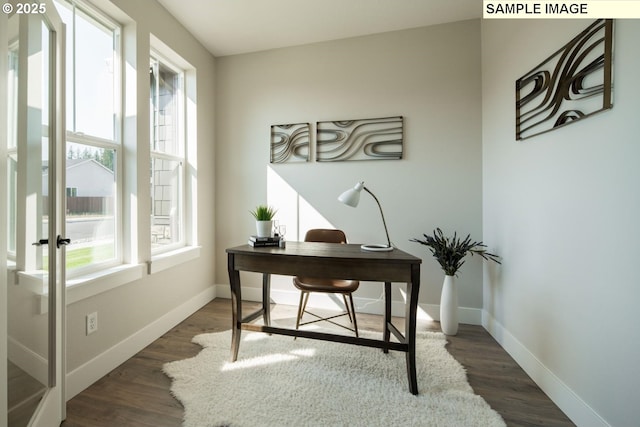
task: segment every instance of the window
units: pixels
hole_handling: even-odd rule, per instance
[[[82,3],[69,0],[55,0],[56,7],[67,28],[66,72],[67,76],[66,94],[67,112],[66,171],[66,233],[73,243],[67,250],[66,268],[68,277],[122,263],[121,251],[120,178],[119,172],[120,152],[120,95],[121,91],[119,58],[120,28],[105,16]]]
[[[183,213],[184,206],[185,124],[184,101],[184,71],[156,54],[152,54],[150,66],[150,115],[151,123],[150,132],[151,136],[150,159],[151,211],[151,227],[150,234],[152,253],[159,253],[185,245]]]
[[[65,236],[73,243],[66,247],[66,278],[68,303],[169,268],[199,256],[200,249],[197,242],[196,199],[197,178],[196,69],[153,35],[149,34],[152,50],[148,61],[124,67],[121,50],[136,54],[138,33],[130,27],[122,27],[96,7],[92,0],[54,0],[54,4],[66,27],[66,77],[65,94],[66,114],[63,170],[57,170],[64,174]],[[40,238],[41,230],[34,230],[21,211],[29,211],[26,194],[30,194],[20,174],[26,174],[27,156],[22,154],[27,144],[17,147],[15,120],[21,101],[9,105],[9,126],[0,132],[7,132],[9,143],[6,157],[7,173],[0,182],[8,188],[8,255],[23,276],[36,278],[43,263],[29,262],[30,253],[40,249],[30,244]],[[17,100],[18,45],[10,47],[8,74],[9,99]],[[31,163],[29,183],[36,187],[49,176],[47,157]],[[147,122],[145,102],[139,99],[138,76],[149,76],[150,123],[140,122],[140,116]],[[140,172],[149,177],[149,187],[140,186]],[[128,106],[126,123],[123,119],[123,105]],[[46,202],[47,188],[43,187],[40,195]],[[117,17],[116,7],[104,4]],[[148,129],[151,136],[138,139]],[[35,130],[49,128],[45,122]],[[45,217],[48,212],[31,210]],[[123,90],[125,79],[129,90]],[[145,224],[141,231],[138,224]]]

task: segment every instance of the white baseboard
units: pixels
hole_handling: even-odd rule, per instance
[[[383,299],[360,298],[355,295],[354,300],[355,309],[357,313],[375,314],[380,315],[384,314],[384,303]],[[309,308],[324,309],[343,309],[342,301],[337,296],[318,294],[310,298],[308,304]],[[300,293],[296,290],[271,289],[271,300],[277,304],[281,304],[297,306],[299,303]],[[482,309],[460,307],[458,313],[460,323],[476,325],[482,325]],[[439,305],[433,304],[418,304],[418,319],[423,318],[439,320]],[[262,289],[255,287],[248,288],[242,287],[242,300],[258,302],[262,300]],[[405,317],[405,301],[392,301],[392,316]],[[222,298],[231,298],[229,284],[220,285],[216,286],[216,296]]]
[[[7,354],[8,360],[42,384],[48,384],[48,363],[47,359],[38,354],[12,337],[10,335],[7,340]]]
[[[602,427],[611,427],[604,419],[548,368],[499,322],[487,311],[483,309],[482,325],[551,399],[577,426]]]
[[[69,400],[115,368],[130,358],[203,306],[216,297],[216,287],[212,286],[202,292],[181,305],[177,307],[119,343],[67,374],[66,389],[66,400]]]

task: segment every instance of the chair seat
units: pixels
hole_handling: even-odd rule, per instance
[[[293,282],[295,287],[302,291],[309,292],[345,293],[351,293],[358,289],[359,285],[359,281],[349,280],[323,279],[321,278],[294,277]]]
[[[352,293],[358,289],[359,285],[359,281],[297,276],[293,278],[293,283],[295,287],[301,291],[297,317],[296,322],[296,329],[303,325],[320,321],[326,321],[354,332],[357,338],[358,332],[354,302]],[[321,293],[335,293],[342,294],[342,298],[344,302],[346,313],[328,317],[322,317],[306,311],[309,295],[314,292]],[[317,242],[336,243],[343,244],[347,242],[346,237],[343,231],[334,229],[314,229],[307,231],[305,237],[305,242]],[[353,329],[332,321],[336,317],[342,316],[347,315],[353,327]],[[318,319],[305,323],[300,323],[304,313],[307,313],[316,317]]]

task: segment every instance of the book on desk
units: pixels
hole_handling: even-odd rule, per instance
[[[268,237],[260,237],[253,235],[248,239],[248,244],[253,247],[275,247],[279,246],[280,242],[280,236]]]

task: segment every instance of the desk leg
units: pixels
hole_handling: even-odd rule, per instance
[[[234,254],[228,254],[228,270],[230,285],[232,304],[232,331],[231,354],[231,361],[236,362],[239,348],[241,333],[240,323],[242,318],[242,306],[241,293],[240,274],[238,270],[235,270],[234,263]]]
[[[270,279],[271,275],[268,273],[263,273],[263,292],[262,299],[263,317],[264,323],[267,327],[271,325],[270,318]]]
[[[408,346],[408,350],[406,354],[406,362],[409,385],[409,389],[412,394],[417,395],[418,391],[415,355],[416,357],[416,345],[415,341],[416,337],[417,310],[420,281],[420,275],[419,266],[412,266],[412,274],[411,272],[412,281],[407,284],[407,290],[408,300],[406,304],[405,323],[405,336]]]
[[[384,320],[383,335],[383,339],[385,343],[390,343],[390,334],[389,323],[391,320],[391,282],[385,282],[384,287],[384,297],[385,305]],[[384,348],[383,350],[384,354],[389,352],[389,348]]]

